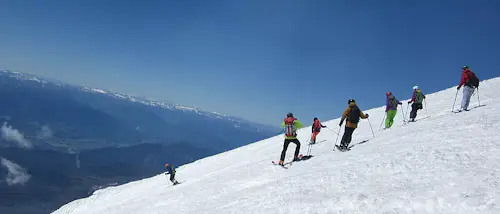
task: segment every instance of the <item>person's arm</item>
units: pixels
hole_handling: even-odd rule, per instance
[[[389,108],[389,98],[386,98],[386,107],[385,112],[387,112]]]
[[[461,88],[467,81],[468,80],[468,76],[466,72],[463,72],[461,78],[459,85],[457,88],[457,90]]]
[[[296,129],[299,129],[303,127],[302,123],[298,120],[296,120],[294,121]]]
[[[361,110],[360,112],[360,116],[363,120],[364,119],[368,118],[369,115],[368,114],[364,114]]]
[[[339,124],[340,127],[343,123],[346,117],[347,117],[350,110],[350,107],[348,107],[343,113],[341,120]]]
[[[412,97],[410,101],[407,102],[409,103],[414,102],[416,98],[416,92],[414,91],[412,95]]]

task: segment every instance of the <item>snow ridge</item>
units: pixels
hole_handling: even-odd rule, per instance
[[[215,112],[212,112],[195,107],[188,106],[170,103],[170,102],[138,97],[122,93],[85,86],[75,86],[80,90],[87,92],[93,93],[97,93],[112,97],[118,99],[127,100],[131,102],[141,103],[141,104],[165,109],[182,111],[187,112],[193,113],[204,116],[214,119],[219,119],[224,120],[235,123],[235,127],[240,127],[242,123],[248,123],[249,121],[239,118]],[[32,81],[37,82],[43,85],[46,84],[53,84],[62,87],[67,86],[72,87],[76,87],[68,84],[59,84],[53,83],[42,78],[34,75],[13,71],[5,70],[0,69],[0,74],[6,75],[12,78],[23,81]],[[260,127],[255,127],[258,131],[262,131]]]
[[[54,214],[65,213],[80,214],[105,213],[109,214],[122,213],[454,213],[500,213],[500,121],[500,115],[497,111],[500,107],[500,77],[480,82],[480,106],[477,92],[471,99],[471,111],[452,114],[451,109],[456,92],[454,87],[427,96],[425,109],[418,111],[417,122],[404,125],[401,111],[396,115],[394,127],[386,130],[378,130],[384,115],[384,106],[364,111],[370,115],[369,120],[362,120],[354,133],[349,153],[332,151],[337,131],[344,132],[338,126],[339,118],[324,122],[327,127],[318,135],[317,144],[312,146],[312,159],[293,163],[288,170],[272,165],[271,160],[277,161],[283,145],[283,135],[277,136],[209,157],[178,167],[176,178],[181,184],[175,186],[162,174],[149,178],[99,190],[89,197],[73,201],[56,210]],[[307,151],[310,127],[298,131],[302,154]],[[291,159],[295,147],[292,143],[287,150],[286,162]],[[403,110],[408,106],[403,100]],[[457,103],[462,99],[460,91]]]

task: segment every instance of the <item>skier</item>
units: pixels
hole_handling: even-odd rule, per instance
[[[165,173],[165,175],[170,174],[170,180],[173,184],[174,185],[180,184],[179,183],[175,178],[176,171],[174,167],[172,165],[166,164],[165,165],[166,169],[167,167],[168,172]]]
[[[389,128],[393,125],[394,119],[397,113],[397,109],[398,105],[402,105],[402,103],[398,100],[395,97],[391,92],[387,92],[386,95],[386,111],[385,109],[386,114],[385,129]]]
[[[416,117],[417,117],[417,112],[419,109],[423,109],[423,107],[422,103],[425,98],[425,96],[419,88],[418,86],[414,86],[413,88],[413,92],[412,99],[407,103],[409,104],[413,102],[412,106],[412,110],[410,113],[410,118],[409,122],[414,122]]]
[[[357,124],[359,123],[359,118],[365,119],[369,117],[369,115],[364,113],[360,110],[356,104],[354,99],[349,99],[348,102],[348,107],[343,113],[339,126],[342,126],[344,120],[346,119],[345,131],[341,141],[340,146],[341,147],[337,146],[341,151],[343,151],[347,150],[352,138],[353,131],[357,128]]]
[[[461,101],[461,111],[463,110],[468,111],[468,107],[469,105],[470,99],[476,88],[478,88],[479,84],[479,80],[475,74],[471,71],[467,65],[466,65],[462,68],[463,70],[461,80],[457,88],[458,91],[464,84],[462,103]]]
[[[315,144],[316,142],[316,138],[319,133],[321,129],[322,128],[326,128],[327,126],[322,125],[319,119],[315,117],[313,120],[312,133],[311,139],[311,143],[309,144]]]
[[[294,155],[293,161],[297,161],[299,159],[298,157],[300,150],[300,142],[297,138],[297,132],[296,134],[297,129],[299,129],[303,127],[303,126],[300,122],[300,121],[295,118],[294,118],[292,113],[288,113],[286,118],[285,118],[283,123],[281,125],[284,129],[285,133],[285,137],[284,144],[279,163],[279,165],[283,166],[284,165],[284,161],[287,149],[290,143],[292,143],[296,144],[296,147]]]

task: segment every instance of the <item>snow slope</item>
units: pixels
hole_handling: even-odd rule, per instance
[[[141,213],[455,213],[500,213],[500,113],[500,100],[498,96],[500,89],[500,77],[481,82],[480,95],[482,107],[474,108],[470,112],[450,113],[456,91],[455,87],[427,96],[428,117],[425,109],[420,111],[416,123],[403,125],[400,111],[396,117],[396,122],[392,129],[378,131],[384,114],[383,107],[364,111],[370,114],[370,121],[376,136],[372,135],[368,120],[363,120],[354,134],[351,151],[343,153],[331,150],[337,136],[332,130],[323,129],[316,141],[324,141],[312,146],[312,159],[293,163],[288,170],[271,164],[272,160],[278,160],[282,147],[283,136],[277,136],[224,153],[202,159],[177,168],[177,178],[182,184],[173,187],[163,174],[126,184],[97,191],[90,197],[74,201],[53,212],[81,214],[102,213],[110,214]],[[303,145],[300,152],[305,154],[310,133],[310,126],[298,132]],[[339,119],[323,123],[337,132]],[[291,144],[287,153],[287,161],[292,157],[295,146]],[[477,93],[471,100],[471,107],[478,107]],[[462,99],[460,90],[456,108]],[[406,101],[402,107],[406,110]],[[358,144],[365,140],[370,140],[365,143]]]

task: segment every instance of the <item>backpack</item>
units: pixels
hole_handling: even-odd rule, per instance
[[[469,71],[467,75],[468,75],[469,79],[467,83],[467,85],[471,86],[475,88],[477,88],[479,85],[479,80],[475,74],[471,71]]]
[[[392,108],[397,108],[398,104],[398,102],[394,96],[392,99],[389,99],[389,107]]]
[[[358,123],[360,119],[359,119],[361,115],[361,113],[358,107],[356,106],[352,106],[351,105],[350,110],[347,117],[347,121],[351,122],[352,123]]]
[[[422,103],[423,101],[423,93],[419,90],[418,90],[414,93],[416,93],[415,98],[415,102],[418,103]]]
[[[292,117],[287,117],[289,118],[284,119],[285,127],[285,136],[290,137],[295,137],[296,135],[295,123],[294,122],[296,119]]]

